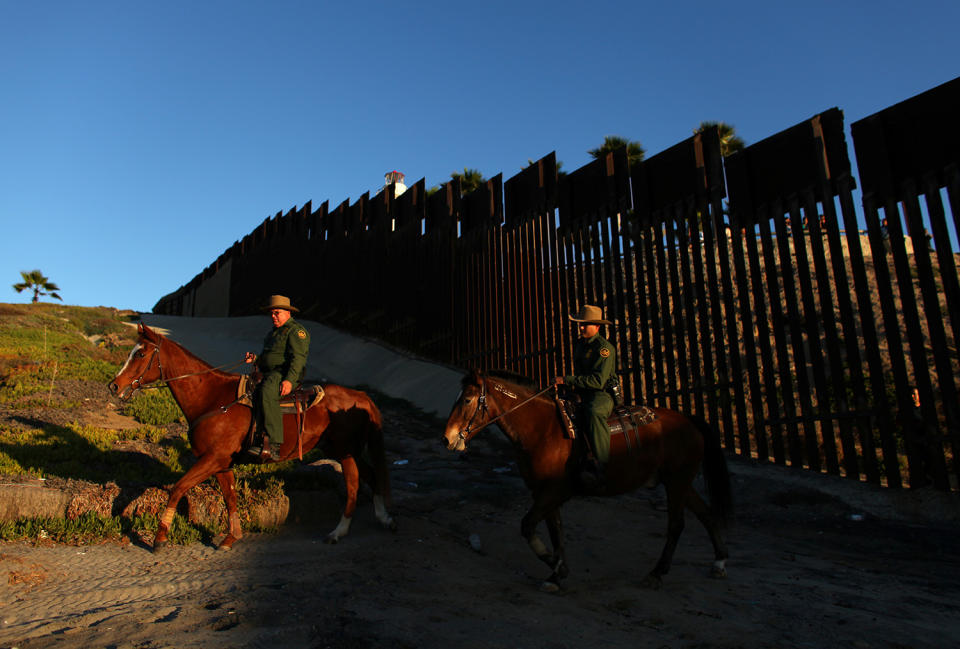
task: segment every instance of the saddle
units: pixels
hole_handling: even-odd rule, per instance
[[[650,424],[657,419],[656,413],[648,407],[643,405],[629,407],[625,405],[615,406],[607,422],[612,436],[620,434],[624,436],[627,449],[629,453],[633,453],[635,449],[639,450],[640,440],[639,428]]]
[[[287,395],[281,397],[280,402],[282,414],[293,414],[303,412],[315,406],[324,398],[325,394],[323,387],[318,384],[304,386],[299,385]],[[253,408],[254,404],[252,398],[256,384],[249,375],[241,375],[237,391],[237,403]]]
[[[303,459],[302,442],[306,411],[320,403],[325,395],[323,387],[318,384],[304,386],[299,385],[288,394],[280,398],[281,415],[294,414],[297,418],[297,435],[299,460]],[[253,394],[256,384],[249,375],[241,375],[237,390],[237,398],[236,402],[254,410]],[[250,429],[248,433],[245,448],[252,446],[257,429],[256,422],[257,418],[252,416]]]
[[[656,412],[644,405],[627,406],[622,404],[615,406],[607,422],[612,437],[616,435],[624,435],[628,452],[633,452],[635,448],[639,449],[640,436],[638,431],[640,427],[648,425],[657,419]],[[580,397],[571,391],[565,394],[558,391],[555,401],[561,420],[570,439],[576,439],[577,424],[580,417]]]

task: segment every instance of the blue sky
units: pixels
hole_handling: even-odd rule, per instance
[[[265,218],[309,201],[336,203],[378,191],[388,170],[404,171],[409,185],[423,177],[432,187],[466,166],[510,178],[527,162],[555,150],[569,172],[590,161],[587,151],[612,133],[641,142],[650,156],[689,136],[702,120],[731,122],[748,145],[836,105],[844,111],[847,124],[960,75],[956,36],[960,7],[957,1],[871,2],[634,2],[496,1],[463,5],[447,2],[169,1],[161,3],[0,0],[0,277],[7,285],[0,302],[30,301],[10,288],[22,270],[40,269],[60,287],[64,303],[150,310],[160,297],[179,288]]]

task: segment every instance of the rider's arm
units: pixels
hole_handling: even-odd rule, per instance
[[[616,365],[615,354],[611,347],[602,347],[608,351],[606,357],[598,350],[593,356],[593,361],[589,367],[585,367],[583,373],[576,375],[569,375],[564,377],[564,382],[574,388],[584,388],[594,390],[603,390],[610,377],[614,374]]]
[[[288,334],[285,353],[286,361],[284,374],[282,380],[288,381],[294,386],[302,380],[303,374],[306,364],[309,351],[309,335],[303,327],[298,326]]]

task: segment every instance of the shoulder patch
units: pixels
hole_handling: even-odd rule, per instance
[[[306,334],[305,330],[301,329],[300,328],[297,332],[297,336],[302,339],[306,339]]]
[[[607,348],[605,347],[600,349],[599,353],[601,357],[605,357],[603,358],[609,357],[611,351]]]

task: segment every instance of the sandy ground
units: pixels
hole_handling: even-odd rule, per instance
[[[563,511],[571,574],[561,594],[544,594],[537,589],[547,572],[519,535],[519,522],[530,501],[506,442],[493,431],[482,433],[465,455],[446,451],[440,442],[442,423],[432,415],[383,406],[398,533],[379,528],[367,493],[363,497],[351,533],[336,546],[321,542],[339,518],[342,493],[292,494],[292,519],[277,534],[248,534],[228,553],[201,544],[171,547],[157,555],[139,544],[74,547],[14,543],[0,548],[0,646],[30,648],[321,647],[769,647],[942,648],[960,644],[960,519],[956,497],[924,490],[902,493],[730,458],[738,514],[728,533],[730,556],[726,580],[707,577],[713,555],[705,532],[690,515],[670,572],[659,591],[639,586],[661,551],[667,523],[660,491],[648,490],[612,499],[586,498],[570,502]]]

